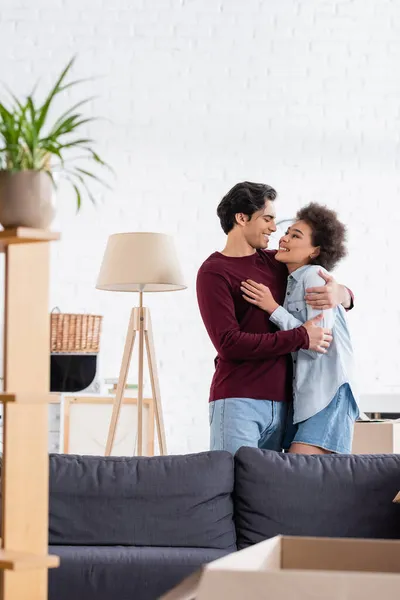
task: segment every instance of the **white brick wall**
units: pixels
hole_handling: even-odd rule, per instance
[[[268,182],[281,192],[277,208],[281,217],[292,215],[298,206],[313,199],[336,207],[350,228],[350,255],[337,274],[354,289],[358,305],[351,315],[363,391],[391,391],[400,386],[398,359],[400,312],[396,298],[400,222],[399,199],[400,4],[394,0],[245,0],[75,0],[3,0],[0,25],[1,79],[19,94],[30,89],[39,77],[42,85],[49,84],[74,52],[78,54],[75,77],[101,76],[86,87],[87,93],[101,96],[92,105],[93,112],[111,119],[92,126],[89,131],[100,143],[99,148],[116,169],[117,179],[113,192],[99,192],[103,203],[96,211],[88,205],[77,218],[69,188],[59,190],[59,212],[55,227],[62,231],[62,241],[53,247],[51,305],[65,310],[99,312],[105,316],[100,369],[102,377],[117,377],[130,308],[136,297],[96,291],[94,285],[108,234],[131,230],[165,231],[174,235],[190,288],[184,292],[147,297],[153,316],[169,448],[172,453],[205,449],[208,441],[207,398],[214,354],[198,315],[194,286],[196,271],[203,260],[225,242],[214,212],[219,199],[235,182],[244,179]],[[83,89],[70,96],[80,99]]]

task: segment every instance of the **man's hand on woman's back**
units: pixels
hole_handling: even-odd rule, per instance
[[[325,280],[326,284],[322,286],[314,287],[306,289],[305,299],[308,305],[317,310],[326,310],[341,305],[346,309],[351,309],[353,300],[350,291],[345,286],[338,284],[332,275],[321,270],[319,272],[320,277]]]

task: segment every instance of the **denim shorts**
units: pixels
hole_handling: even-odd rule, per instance
[[[318,447],[334,453],[342,453],[347,454],[351,453],[354,427],[354,423],[357,419],[359,415],[359,410],[349,384],[346,383],[341,386],[328,406],[310,418],[295,425],[292,421],[293,413],[289,415],[288,424],[284,441],[284,449],[289,449],[291,443],[301,443]]]

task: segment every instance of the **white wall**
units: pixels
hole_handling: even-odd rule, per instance
[[[400,57],[400,3],[388,0],[270,0],[116,0],[112,2],[89,0],[2,0],[0,29],[1,79],[17,93],[27,92],[40,77],[40,91],[49,84],[74,52],[78,54],[74,77],[100,76],[94,82],[74,91],[64,104],[88,94],[100,95],[89,108],[110,120],[91,126],[88,132],[99,141],[99,149],[113,165],[118,176],[112,192],[100,192],[102,203],[96,211],[89,205],[76,217],[72,195],[66,186],[60,189],[58,218],[54,226],[62,231],[62,241],[53,247],[50,308],[57,304],[64,311],[85,311],[105,314],[100,368],[102,377],[117,377],[130,308],[136,297],[95,291],[95,281],[108,234],[120,231],[163,231],[174,235],[190,288],[184,292],[150,296],[147,301],[152,310],[170,452],[196,451],[206,448],[208,440],[207,395],[215,356],[198,315],[194,286],[196,271],[202,261],[225,241],[214,213],[220,198],[235,182],[245,179],[270,183],[279,190],[278,213],[283,217],[292,215],[297,207],[313,199],[337,208],[350,229],[349,257],[337,273],[356,293],[357,307],[351,315],[363,391],[391,391],[400,386],[398,362],[400,311],[397,300],[400,221],[399,201]]]

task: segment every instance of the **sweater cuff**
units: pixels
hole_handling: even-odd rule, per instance
[[[351,301],[350,306],[344,310],[348,311],[351,310],[354,308],[354,296],[353,291],[346,287],[350,295]]]
[[[303,334],[304,340],[303,344],[301,347],[301,349],[306,350],[308,350],[310,345],[310,341],[308,333],[305,327],[303,326],[302,326],[298,328]]]

